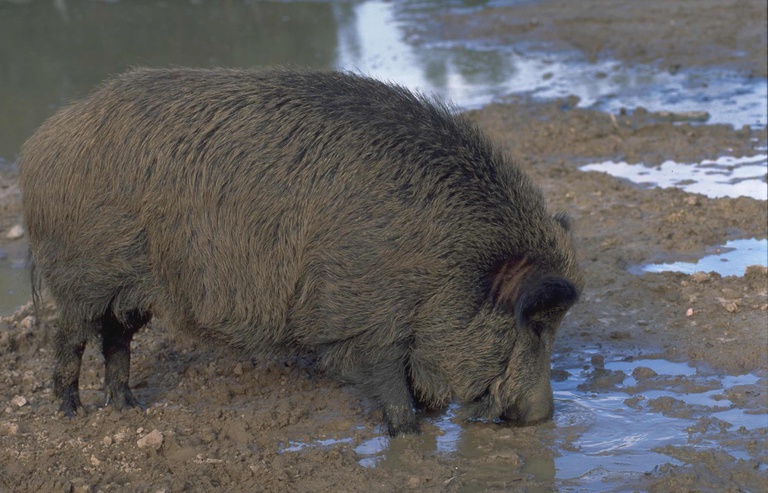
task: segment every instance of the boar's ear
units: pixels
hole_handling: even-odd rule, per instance
[[[566,212],[562,211],[554,214],[553,218],[561,225],[566,232],[570,232],[572,223],[569,215]]]
[[[555,277],[544,277],[526,285],[515,304],[515,311],[518,327],[524,327],[529,324],[533,316],[539,313],[553,311],[565,311],[575,303],[579,296],[579,292],[575,285],[566,279]]]
[[[509,259],[496,270],[492,277],[489,297],[494,305],[506,305],[513,309],[515,303],[519,296],[525,280],[533,270],[533,265],[524,257],[514,257]]]

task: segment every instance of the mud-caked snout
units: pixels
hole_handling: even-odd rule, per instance
[[[552,389],[548,380],[540,385],[526,393],[517,397],[503,412],[501,418],[513,425],[518,426],[525,426],[534,425],[551,420],[554,413],[554,402]]]

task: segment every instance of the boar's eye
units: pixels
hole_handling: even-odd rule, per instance
[[[535,320],[530,322],[530,327],[533,332],[540,338],[544,332],[546,330],[547,326],[543,321],[537,320]]]
[[[545,326],[541,319],[552,318],[553,315],[561,314],[568,310],[577,300],[579,295],[578,289],[568,280],[560,278],[544,278],[532,285],[528,285],[518,298],[515,308],[518,327],[528,327],[533,322]],[[542,329],[532,328],[539,334]]]

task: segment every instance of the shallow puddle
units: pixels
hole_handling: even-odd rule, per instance
[[[465,483],[478,486],[460,491],[482,491],[482,477],[513,478],[528,475],[541,482],[550,482],[584,491],[602,491],[612,482],[625,484],[665,464],[681,465],[679,461],[664,452],[680,447],[699,449],[719,448],[737,460],[761,460],[753,455],[756,449],[746,450],[744,441],[727,442],[723,429],[762,437],[768,429],[768,411],[764,397],[759,397],[767,382],[756,374],[730,376],[714,375],[685,364],[658,359],[629,357],[606,362],[593,351],[586,351],[583,364],[554,368],[555,417],[553,423],[536,427],[512,428],[492,424],[464,423],[455,419],[455,405],[440,413],[428,413],[421,418],[423,431],[420,436],[391,438],[385,435],[375,436],[354,446],[362,466],[408,470],[414,453],[450,460],[471,461],[473,467],[464,474]],[[282,452],[297,452],[306,447],[325,447],[351,442],[349,438],[317,440],[307,444],[292,442],[283,448]],[[738,396],[751,395],[758,397],[737,403],[729,398],[730,393]]]
[[[648,272],[661,272],[670,271],[691,274],[698,272],[716,272],[723,276],[733,275],[738,276],[744,275],[746,268],[752,265],[759,265],[768,267],[768,239],[757,239],[753,238],[728,241],[725,245],[709,248],[712,252],[693,262],[686,262],[682,261],[667,263],[647,264],[629,267],[629,272],[639,275]]]
[[[604,172],[639,184],[663,188],[676,187],[691,193],[702,194],[712,198],[745,196],[760,200],[768,200],[768,185],[765,180],[768,169],[768,154],[759,154],[754,156],[744,157],[723,156],[715,160],[705,160],[700,163],[679,163],[669,160],[658,166],[651,167],[640,164],[608,161],[590,164],[580,167],[582,171]]]
[[[691,193],[699,193],[713,198],[746,196],[759,200],[768,200],[768,185],[766,178],[768,171],[768,154],[759,154],[754,156],[743,157],[723,156],[714,160],[705,160],[700,163],[679,163],[669,160],[656,167],[609,161],[590,164],[580,167],[581,171],[606,173],[643,185],[664,188],[676,187]],[[732,275],[741,276],[749,265],[768,266],[768,240],[752,238],[729,241],[724,245],[710,247],[701,258],[691,262],[683,261],[632,266],[628,270],[635,274],[670,271],[691,274],[695,272],[715,272],[724,276]]]

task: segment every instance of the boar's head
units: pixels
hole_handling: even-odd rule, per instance
[[[420,400],[444,405],[448,393],[462,403],[460,414],[463,418],[506,422],[513,425],[531,425],[552,419],[554,407],[550,376],[550,358],[557,330],[565,314],[577,300],[583,287],[582,275],[574,258],[567,218],[562,214],[553,218],[558,225],[555,246],[544,256],[514,255],[499,263],[486,278],[481,301],[473,315],[442,332],[439,342],[431,344],[431,368],[443,376],[436,379],[417,365],[411,368],[414,393]],[[433,392],[442,386],[444,394]]]

